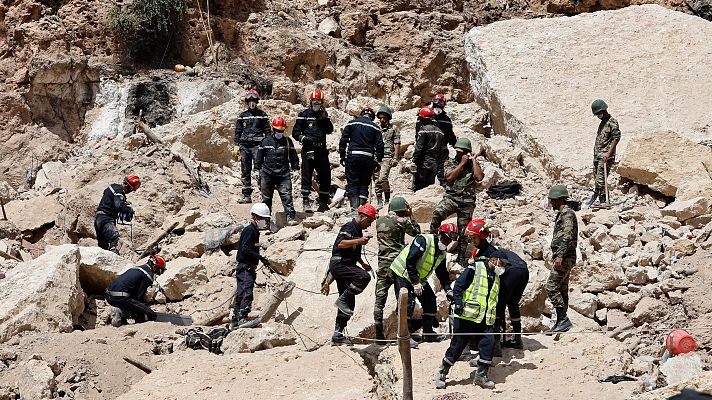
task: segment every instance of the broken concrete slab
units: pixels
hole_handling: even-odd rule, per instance
[[[162,275],[158,276],[157,281],[164,290],[167,298],[173,301],[181,300],[186,297],[194,294],[199,290],[201,285],[208,281],[207,272],[205,266],[201,264],[199,259],[190,259],[181,257],[174,260],[169,260],[167,263],[166,272]]]
[[[707,213],[710,207],[710,200],[706,197],[699,197],[689,200],[677,200],[661,210],[662,215],[666,217],[675,217],[678,221],[683,222],[692,218],[700,216]]]
[[[231,332],[224,339],[221,349],[225,354],[242,353],[247,353],[279,347],[288,346],[296,344],[297,338],[293,330],[284,324],[276,323],[269,323],[257,328],[252,328],[238,329]]]
[[[44,197],[43,195],[26,200],[15,200],[5,204],[5,208],[8,220],[16,226],[21,232],[32,232],[51,225],[54,223],[58,215],[65,208],[58,201],[56,196]]]

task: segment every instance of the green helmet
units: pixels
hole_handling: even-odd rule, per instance
[[[591,106],[592,112],[594,115],[606,110],[607,110],[608,107],[604,100],[598,99],[597,99],[592,102]]]
[[[383,113],[389,116],[388,117],[390,120],[392,117],[392,109],[386,106],[381,106],[378,110],[376,114],[376,116],[377,116],[382,113]]]
[[[560,199],[569,197],[569,194],[567,189],[566,186],[562,185],[553,185],[549,191],[548,198],[552,200]]]
[[[396,197],[392,198],[389,204],[389,211],[392,212],[396,212],[407,211],[409,206],[407,202],[403,197],[398,196]]]
[[[461,149],[471,153],[472,152],[472,148],[471,143],[469,139],[463,137],[463,138],[458,138],[454,146],[455,149]]]

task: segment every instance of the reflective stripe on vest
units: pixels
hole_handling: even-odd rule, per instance
[[[490,291],[488,286],[487,269],[488,258],[484,257],[478,257],[475,261],[475,265],[467,268],[475,270],[475,277],[471,284],[465,292],[462,300],[464,307],[461,315],[455,315],[456,317],[478,323],[481,323],[485,319],[486,325],[490,326],[494,325],[496,316],[496,309],[500,282],[499,277],[496,275]]]
[[[154,283],[154,277],[148,272],[142,268],[138,267],[140,266],[136,266],[131,268],[131,269],[135,269],[141,271],[147,277],[148,277],[152,284]]]
[[[435,251],[436,247],[434,234],[420,234],[426,241],[426,247],[423,254],[415,265],[419,275],[420,282],[424,282],[433,272],[435,269],[445,257],[444,252],[436,258],[435,255]],[[390,268],[394,273],[408,282],[412,283],[409,277],[406,266],[406,262],[411,246],[416,245],[415,240],[405,247],[399,254],[392,263]]]

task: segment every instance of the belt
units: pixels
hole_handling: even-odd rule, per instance
[[[365,151],[355,150],[350,152],[351,155],[361,155],[373,158],[373,154]]]
[[[115,219],[115,220],[119,218],[118,217],[110,214],[106,212],[101,210],[97,210],[96,215],[102,215]]]
[[[109,296],[118,297],[130,297],[130,293],[124,292],[119,292],[109,291],[107,288],[106,292]]]

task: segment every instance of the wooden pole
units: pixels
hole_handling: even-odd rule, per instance
[[[139,257],[139,259],[143,258],[149,255],[153,249],[156,244],[157,244],[170,233],[178,226],[179,222],[174,222],[171,226],[162,233],[156,238],[149,243]]]
[[[411,356],[410,337],[410,333],[408,329],[407,302],[408,304],[408,292],[406,288],[401,288],[399,293],[398,314],[399,319],[398,338],[398,346],[403,368],[403,400],[413,400],[413,392],[412,369]]]
[[[3,216],[3,220],[7,220],[6,212],[4,206],[4,200],[1,196],[0,198],[0,207],[2,211]]]
[[[149,374],[152,372],[152,368],[137,360],[133,359],[129,357],[123,357],[123,360],[133,365],[143,371]]]

